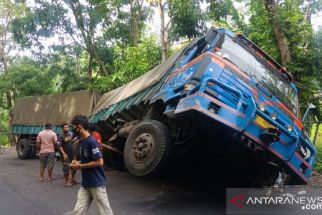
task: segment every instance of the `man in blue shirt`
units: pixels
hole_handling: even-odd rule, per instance
[[[102,154],[100,150],[100,146],[95,138],[91,136],[88,130],[89,126],[89,122],[87,117],[82,115],[76,115],[71,122],[76,128],[76,132],[78,132],[81,138],[80,154],[80,162],[75,160],[71,163],[70,167],[74,169],[81,169],[82,181],[77,197],[77,201],[74,210],[73,214],[76,215],[85,214],[87,211],[93,199],[96,203],[99,211],[101,215],[113,215],[109,202],[106,190],[106,178],[103,169],[103,158]]]

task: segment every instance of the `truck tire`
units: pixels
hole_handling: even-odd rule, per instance
[[[32,151],[32,147],[33,146],[29,145],[29,140],[24,138],[23,138],[18,141],[16,149],[17,149],[18,158],[23,159],[25,159],[30,158]]]
[[[162,123],[158,121],[154,120],[146,120],[135,126],[135,127],[129,135],[126,141],[124,152],[124,162],[126,167],[131,174],[137,176],[155,176],[159,174],[164,170],[171,159],[172,155],[172,146],[170,134],[168,127]]]

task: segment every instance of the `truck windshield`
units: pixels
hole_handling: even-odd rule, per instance
[[[278,97],[291,111],[297,115],[297,111],[298,101],[297,93],[292,89],[290,83],[286,80],[276,71],[253,54],[241,45],[233,40],[232,38],[227,35],[223,34],[215,46],[220,49],[222,57],[230,61],[234,64],[238,66],[241,70],[251,77],[255,78],[259,84],[266,88],[271,93],[276,97]]]

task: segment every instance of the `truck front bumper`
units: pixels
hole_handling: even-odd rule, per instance
[[[248,146],[257,147],[268,151],[284,165],[293,176],[295,176],[299,184],[307,184],[309,178],[311,174],[316,154],[316,148],[309,142],[295,129],[291,132],[279,124],[264,113],[257,107],[252,97],[248,98],[244,98],[241,93],[236,92],[239,96],[239,100],[237,103],[237,107],[232,107],[218,100],[215,96],[209,95],[205,92],[206,87],[209,82],[213,82],[215,84],[219,84],[223,87],[227,87],[228,90],[235,90],[228,86],[224,86],[224,84],[210,78],[203,81],[197,91],[191,91],[192,93],[181,99],[180,100],[173,114],[181,114],[190,111],[196,111],[203,114],[216,121],[232,129],[240,135],[240,136],[252,141],[243,141]],[[279,132],[281,132],[281,137],[279,141],[268,143],[263,141],[260,136],[264,128],[256,122],[256,116],[260,116],[272,125],[276,127]],[[304,159],[300,154],[298,150],[300,144],[305,146],[310,152],[310,156]],[[248,107],[242,109],[243,103]]]

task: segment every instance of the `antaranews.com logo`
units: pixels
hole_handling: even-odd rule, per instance
[[[227,199],[226,206],[227,214],[293,214],[322,214],[322,190],[308,190],[292,188],[282,189],[255,189],[235,188],[233,189],[227,189]]]

